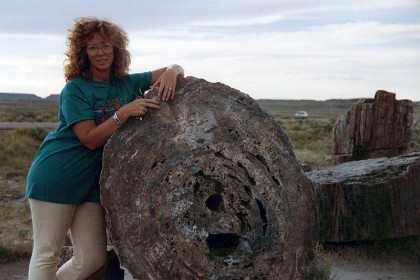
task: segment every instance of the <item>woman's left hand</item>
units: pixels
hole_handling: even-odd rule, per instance
[[[159,88],[158,89],[158,96],[159,96],[161,100],[167,101],[174,98],[177,79],[177,77],[179,73],[176,69],[172,68],[167,68],[157,80],[151,87],[151,89]]]

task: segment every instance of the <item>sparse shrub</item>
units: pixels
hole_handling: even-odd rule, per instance
[[[312,250],[312,258],[310,261],[309,273],[309,277],[307,277],[311,280],[329,280],[333,277],[331,277],[332,257],[327,254],[328,253],[323,252],[323,247],[319,244],[314,244]]]
[[[24,207],[18,211],[18,215],[17,216],[20,222],[28,224],[31,222],[31,216],[29,204],[25,204],[25,207]]]
[[[11,204],[10,203],[2,202],[0,204],[0,216],[2,221],[5,220],[6,217],[10,215],[13,209]]]
[[[3,134],[0,139],[0,192],[1,196],[0,205],[0,221],[14,221],[11,224],[7,223],[3,224],[0,233],[0,263],[13,262],[21,259],[30,257],[32,246],[28,229],[30,222],[30,212],[27,204],[22,205],[17,208],[12,204],[15,200],[23,197],[25,189],[26,177],[27,172],[37,150],[40,144],[50,130],[42,128],[25,128],[7,132]]]
[[[49,130],[39,127],[35,127],[31,128],[25,128],[17,130],[16,132],[18,136],[27,137],[28,137],[36,141],[38,143],[37,144],[43,141],[43,140],[46,136],[48,134]]]
[[[412,125],[412,139],[410,145],[410,146],[407,152],[419,152],[420,150],[420,121],[418,121]]]
[[[48,132],[48,130],[43,128],[26,128],[7,132],[0,140],[0,190],[3,190],[9,193],[17,191],[9,188],[9,181],[12,181],[19,185],[19,190],[23,191],[25,186],[27,172],[36,152],[39,148],[40,144]]]
[[[7,240],[1,239],[0,242],[0,263],[9,263],[17,261],[25,258],[29,258],[31,256],[32,248],[32,244],[28,242],[17,242],[13,240]]]
[[[23,100],[15,101],[6,101],[0,100],[0,122],[58,122],[58,103],[55,101],[21,101]]]
[[[11,179],[20,174],[22,169],[28,168],[32,160],[42,141],[50,130],[43,128],[35,127],[33,128],[26,128],[10,131],[4,134],[0,139],[0,178],[7,175],[7,179]]]

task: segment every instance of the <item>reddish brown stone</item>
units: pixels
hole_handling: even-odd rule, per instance
[[[394,93],[383,91],[377,91],[374,99],[369,99],[353,105],[345,117],[341,116],[334,130],[333,137],[333,143],[332,160],[334,164],[363,159],[382,157],[392,157],[400,155],[408,149],[411,139],[411,128],[413,121],[413,106],[411,100],[396,100]]]
[[[331,167],[315,170],[306,174],[314,186],[315,201],[318,214],[318,239],[322,242],[341,242],[392,239],[416,235],[420,235],[420,153],[413,153],[391,158],[381,158],[364,160],[345,163]]]
[[[103,171],[101,177],[101,193],[111,240],[123,265],[138,279],[305,279],[307,271],[307,252],[313,232],[313,219],[312,188],[295,157],[287,137],[276,121],[264,111],[247,95],[219,83],[213,84],[200,79],[189,77],[179,81],[175,99],[169,103],[161,102],[161,110],[151,110],[142,120],[132,119],[114,134],[104,149]]]

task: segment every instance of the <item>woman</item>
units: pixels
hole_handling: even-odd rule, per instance
[[[81,18],[76,20],[73,28],[69,30],[67,58],[65,68],[66,84],[60,95],[59,124],[57,130],[50,133],[42,143],[28,173],[26,196],[29,200],[31,211],[34,234],[34,245],[29,270],[29,280],[68,279],[84,279],[106,263],[106,234],[103,210],[100,204],[99,177],[101,169],[102,148],[109,138],[128,118],[142,116],[150,109],[159,109],[159,102],[155,99],[135,98],[137,92],[141,93],[151,88],[157,88],[161,100],[166,101],[174,98],[177,77],[184,75],[182,67],[174,65],[149,72],[134,74],[127,74],[131,56],[127,50],[128,38],[126,32],[116,25],[107,21],[94,18]],[[69,229],[73,245],[74,256],[58,270],[60,251]]]

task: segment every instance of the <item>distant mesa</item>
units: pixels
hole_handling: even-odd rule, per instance
[[[53,101],[58,101],[59,99],[59,95],[57,94],[52,94],[45,98],[40,97],[34,94],[11,93],[0,93],[0,100],[5,101],[17,101],[21,100],[28,101],[40,101],[44,100]]]
[[[59,99],[59,96],[61,95],[57,94],[54,94],[50,95],[43,99],[50,101],[57,101],[58,103]]]

